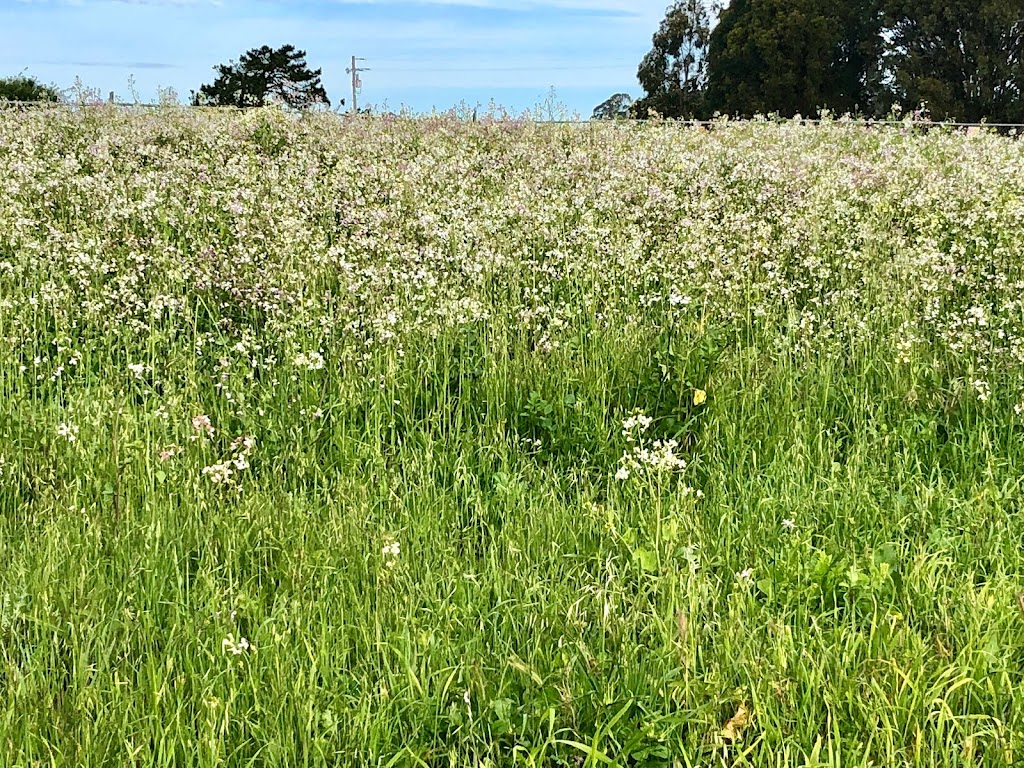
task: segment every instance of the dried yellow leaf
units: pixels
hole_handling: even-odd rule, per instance
[[[721,734],[722,738],[734,742],[740,740],[742,729],[748,725],[750,716],[750,711],[741,703],[738,707],[734,716],[727,720],[722,729]]]
[[[676,615],[679,642],[684,645],[686,644],[688,636],[688,619],[685,613],[680,612]]]

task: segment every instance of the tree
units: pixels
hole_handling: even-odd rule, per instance
[[[748,117],[758,113],[778,113],[785,116],[817,114],[823,107],[838,113],[857,112],[874,114],[881,95],[882,14],[879,0],[735,0],[722,12],[719,23],[711,34],[707,51],[708,69],[707,107],[711,110]]]
[[[996,122],[1024,122],[1024,8],[1019,0],[887,0],[887,18],[892,42],[886,59],[891,77],[893,99],[907,110],[917,109],[923,102],[932,118],[974,122],[986,119]]]
[[[218,76],[212,84],[203,84],[197,94],[193,91],[193,105],[248,107],[262,107],[277,100],[294,109],[305,109],[319,103],[331,105],[321,81],[321,69],[310,71],[305,59],[305,51],[295,49],[291,44],[277,49],[266,46],[246,52],[239,61],[215,67]]]
[[[616,93],[603,102],[594,109],[592,115],[592,119],[597,120],[620,119],[628,118],[630,115],[630,108],[633,103],[632,97],[625,93]]]
[[[0,101],[35,102],[61,102],[61,94],[54,86],[50,86],[39,83],[35,78],[23,75],[0,78]]]
[[[713,10],[702,0],[678,0],[666,10],[666,15],[652,39],[653,47],[644,57],[639,66],[637,77],[646,94],[634,106],[635,113],[644,118],[652,109],[667,117],[690,117],[702,113],[707,71],[706,51],[711,33],[711,17]]]

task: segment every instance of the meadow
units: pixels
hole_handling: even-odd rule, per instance
[[[914,126],[721,122],[708,132],[667,123],[551,125],[504,120],[290,117],[274,111],[131,110],[0,110],[0,766],[667,766],[1010,766],[1024,764],[1024,143],[1017,137]]]

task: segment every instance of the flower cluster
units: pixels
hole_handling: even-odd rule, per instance
[[[77,441],[79,432],[79,427],[75,425],[66,423],[60,423],[56,430],[57,435],[70,443]]]
[[[686,469],[687,463],[679,453],[680,445],[675,439],[656,440],[648,442],[645,437],[653,422],[652,418],[645,415],[640,411],[628,417],[623,421],[622,434],[630,445],[620,458],[619,467],[615,474],[615,479],[625,481],[634,473],[640,471],[669,472],[678,472]]]
[[[222,463],[216,463],[202,468],[202,474],[210,479],[215,485],[232,485],[236,483],[238,474],[249,467],[248,457],[255,445],[255,439],[248,436],[243,436],[234,439],[230,446],[231,457]]]
[[[191,422],[193,429],[197,434],[192,437],[196,438],[200,436],[213,437],[215,432],[210,416],[204,415],[198,415],[192,418]]]
[[[251,644],[245,637],[241,637],[236,641],[233,634],[228,634],[222,641],[222,653],[238,656],[248,651],[252,650]]]
[[[875,349],[905,374],[939,370],[948,389],[996,413],[1024,400],[1024,229],[1024,143],[983,132],[968,141],[954,131],[915,132],[826,120],[818,126],[721,121],[708,132],[667,125],[624,131],[613,125],[572,126],[395,118],[345,121],[327,113],[289,122],[262,110],[99,113],[57,110],[0,112],[0,162],[0,365],[15,389],[45,399],[59,389],[62,401],[88,397],[86,382],[101,361],[123,360],[112,380],[133,382],[132,398],[155,398],[185,372],[211,387],[209,409],[254,424],[295,392],[259,401],[259,389],[308,387],[303,374],[329,368],[387,386],[387,367],[449,335],[492,329],[533,356],[569,353],[596,335],[644,342],[669,330],[735,334],[777,359],[847,359]],[[681,469],[681,446],[639,439],[651,428],[638,413],[623,429],[634,437],[618,476],[644,468]],[[205,444],[218,436],[208,415],[198,414],[188,437]],[[699,379],[682,404],[702,410],[713,400]],[[209,467],[210,477],[226,484],[239,469],[229,461]],[[268,129],[287,147],[286,159],[265,154]],[[73,443],[78,434],[67,424],[58,436]],[[160,440],[185,443],[188,438],[169,433]]]
[[[387,569],[393,569],[397,564],[400,553],[400,546],[398,542],[394,537],[389,536],[384,539],[381,551],[384,564]]]
[[[304,368],[311,371],[324,369],[325,361],[322,353],[317,351],[306,353],[299,353],[294,359],[294,363],[297,367]]]

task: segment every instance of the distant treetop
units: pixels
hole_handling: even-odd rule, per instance
[[[33,77],[21,75],[4,78],[0,78],[0,101],[33,102],[61,102],[61,93],[53,86],[42,84]]]
[[[212,84],[203,84],[197,92],[193,92],[193,105],[200,106],[260,107],[279,102],[293,109],[307,109],[317,104],[331,105],[321,81],[321,69],[310,70],[305,60],[306,53],[289,44],[277,49],[265,46],[247,51],[238,61],[216,66],[217,77]]]

